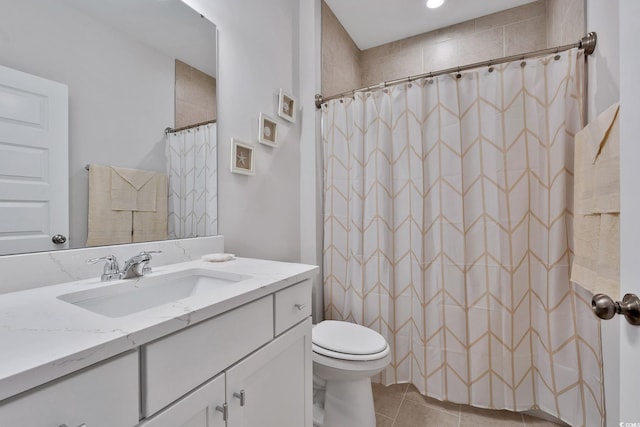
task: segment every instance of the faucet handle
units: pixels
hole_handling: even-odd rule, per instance
[[[150,274],[152,272],[152,268],[149,264],[149,262],[152,258],[151,254],[158,254],[163,252],[160,250],[156,250],[154,251],[144,251],[140,252],[139,256],[141,256],[148,255],[149,257],[148,261],[145,262],[142,269],[142,275]]]
[[[155,250],[153,251],[143,251],[139,253],[139,255],[143,255],[158,254],[163,252],[160,250]]]
[[[120,278],[119,266],[117,258],[113,255],[110,255],[102,257],[87,260],[86,263],[89,264],[94,264],[103,261],[105,262],[103,273],[101,277],[101,281],[106,281]]]

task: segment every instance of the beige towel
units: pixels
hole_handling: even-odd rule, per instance
[[[574,257],[571,275],[571,280],[595,293],[604,293],[615,299],[619,297],[619,150],[619,123],[618,116],[619,104],[614,104],[575,136],[574,193]]]
[[[132,240],[134,243],[139,242],[162,240],[167,240],[168,197],[168,178],[166,174],[156,173],[154,179],[157,184],[156,199],[155,204],[156,208],[156,212],[145,212],[139,211],[133,212],[133,236]]]
[[[89,176],[89,197],[88,220],[88,231],[87,246],[95,246],[127,243],[131,243],[132,233],[132,211],[115,211],[111,209],[111,168],[107,166],[94,165],[90,165]]]
[[[112,167],[111,182],[111,209],[118,211],[145,211],[156,212],[157,185],[155,172],[141,170],[116,167]]]

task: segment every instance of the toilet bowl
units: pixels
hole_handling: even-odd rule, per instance
[[[321,322],[313,327],[312,336],[312,350],[314,382],[314,395],[323,397],[323,402],[314,402],[314,425],[318,427],[372,427],[376,425],[370,378],[383,370],[391,361],[390,347],[382,335],[366,327],[346,322],[329,320]],[[316,391],[324,386],[321,393]]]

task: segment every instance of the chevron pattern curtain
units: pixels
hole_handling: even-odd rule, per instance
[[[480,407],[523,411],[538,408],[573,425],[603,425],[604,405],[599,322],[591,313],[590,294],[570,283],[573,136],[581,127],[583,57],[576,49],[560,55],[480,69],[457,76],[445,75],[328,102],[323,108],[324,186],[324,270],[325,318],[357,322],[380,332],[392,347],[393,361],[378,379],[385,384],[411,382],[426,396]]]
[[[214,123],[179,132],[167,134],[166,141],[167,172],[169,177],[168,223],[168,239],[210,236],[217,234],[217,153],[216,124]]]

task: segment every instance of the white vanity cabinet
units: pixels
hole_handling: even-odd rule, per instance
[[[10,427],[57,427],[61,426],[76,427],[80,426],[95,427],[130,427],[137,424],[139,416],[139,389],[138,374],[139,360],[137,352],[131,352],[125,355],[114,358],[69,375],[39,388],[10,399],[0,405],[0,425]]]
[[[303,427],[312,425],[311,354],[310,334],[311,322],[309,318],[230,368],[152,417],[141,423],[140,427],[250,427],[254,426],[269,427]]]
[[[147,418],[216,375],[251,352],[273,339],[273,297],[270,295],[242,306],[141,347],[142,381],[142,414]]]
[[[143,346],[141,350],[142,382],[142,413],[145,418],[139,427],[256,427],[312,427],[312,370],[311,347],[311,282],[307,280],[299,283]]]
[[[136,333],[126,335],[126,342],[136,345],[113,357],[0,401],[0,427],[264,427],[312,427],[311,290],[311,281],[307,279],[284,288],[275,281],[273,291],[260,284],[246,293],[238,293],[236,303],[230,299],[217,302],[225,305],[193,325],[188,314],[168,317],[174,325],[177,319],[186,323],[182,328],[171,333],[157,333],[152,341],[146,340],[136,344]],[[59,363],[74,363],[83,361],[70,356],[50,362],[52,370]],[[105,322],[101,330],[109,331],[109,321],[92,315],[90,322]],[[136,332],[143,336],[157,325],[153,324]],[[214,304],[200,309],[210,309]]]

